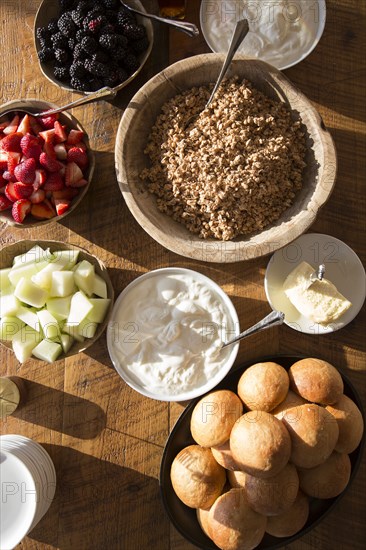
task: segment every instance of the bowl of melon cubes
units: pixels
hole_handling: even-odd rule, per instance
[[[114,291],[106,268],[100,260],[77,246],[56,241],[41,241],[23,240],[3,248],[0,253],[0,343],[13,350],[19,362],[23,363],[31,357],[51,363],[55,361],[78,353],[86,349],[98,339],[106,328],[112,309],[114,297]]]
[[[80,204],[88,189],[93,175],[95,160],[85,131],[75,117],[66,112],[48,115],[46,111],[58,106],[44,101],[30,99],[28,100],[14,100],[0,106],[0,221],[21,228],[37,227],[63,218],[70,213]],[[42,113],[36,118],[32,113]]]

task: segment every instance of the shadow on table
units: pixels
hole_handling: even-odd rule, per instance
[[[56,468],[57,484],[55,498],[49,510],[29,536],[33,540],[56,547],[60,550],[103,550],[107,548],[111,550],[139,548],[144,549],[169,550],[169,523],[160,501],[158,480],[126,467],[114,464],[80,452],[71,448],[45,444],[43,445],[53,460]],[[121,447],[120,452],[125,452]]]
[[[26,387],[28,394],[27,399],[23,406],[13,413],[13,416],[30,423],[38,425],[75,437],[82,439],[92,439],[99,435],[106,425],[106,417],[104,411],[96,404],[88,400],[79,397],[35,382],[30,380],[25,380]]]

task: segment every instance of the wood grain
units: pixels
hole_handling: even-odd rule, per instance
[[[32,359],[19,366],[11,351],[1,348],[1,374],[19,375],[28,381],[29,399],[20,411],[0,424],[1,433],[17,433],[28,436],[45,445],[55,463],[58,479],[56,498],[37,528],[18,547],[26,550],[194,550],[170,524],[160,502],[158,481],[160,460],[168,433],[184,404],[166,404],[144,398],[125,385],[113,369],[103,336],[85,352],[49,365]],[[170,62],[209,50],[202,37],[194,40],[178,32],[155,27],[155,41],[152,54],[138,77],[111,102],[99,102],[73,111],[87,131],[96,159],[96,169],[89,191],[75,212],[60,222],[42,228],[20,229],[0,225],[1,246],[23,239],[53,239],[81,246],[107,264],[116,295],[139,274],[158,267],[179,266],[195,269],[214,279],[233,299],[243,330],[270,311],[262,285],[268,258],[225,264],[188,260],[162,247],[143,231],[130,213],[121,196],[114,171],[114,149],[117,127],[128,101],[145,82]],[[362,260],[366,260],[364,175],[366,171],[365,114],[365,35],[366,3],[355,0],[328,0],[326,29],[320,43],[308,58],[285,73],[318,109],[336,144],[338,156],[338,173],[334,191],[310,231],[333,235],[351,246]],[[1,103],[14,99],[31,97],[62,104],[80,96],[58,88],[45,79],[38,67],[33,41],[33,22],[40,1],[0,0],[0,15],[3,22],[0,44]],[[366,406],[365,308],[353,322],[338,333],[322,336],[300,334],[285,326],[252,337],[240,346],[237,362],[277,353],[297,353],[321,357],[333,363],[349,376]],[[288,547],[292,550],[363,550],[366,537],[364,514],[366,502],[366,456],[356,478],[340,503],[316,528]],[[187,0],[187,19],[198,23],[199,1]],[[145,8],[156,9],[154,0],[144,0]]]

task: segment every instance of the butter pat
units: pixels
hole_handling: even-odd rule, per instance
[[[325,325],[335,321],[349,309],[352,304],[340,293],[332,282],[324,278],[313,280],[312,275],[315,270],[311,265],[303,261],[288,275],[283,285],[283,289],[287,297],[298,311],[304,316],[314,322]]]

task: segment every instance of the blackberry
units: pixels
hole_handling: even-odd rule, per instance
[[[113,58],[117,60],[118,62],[123,61],[127,54],[127,50],[121,47],[119,47],[113,51]]]
[[[55,49],[54,53],[55,57],[56,60],[61,64],[66,63],[66,62],[69,58],[69,54],[67,50],[59,48],[60,49]]]
[[[66,36],[65,36],[59,31],[51,36],[51,41],[54,49],[66,49],[68,46],[68,40]]]
[[[55,19],[51,19],[47,26],[47,29],[50,35],[57,33],[59,31],[57,19],[53,18]]]
[[[39,44],[41,49],[46,48],[52,47],[52,43],[49,38],[39,38]]]
[[[115,34],[116,30],[115,26],[113,24],[109,23],[107,23],[107,24],[101,27],[100,32],[101,36],[103,34]]]
[[[75,38],[69,38],[68,41],[68,48],[72,51],[73,51],[77,43]]]
[[[71,78],[70,84],[72,88],[82,91],[87,91],[90,89],[88,83],[84,81],[77,78]]]
[[[59,3],[61,12],[64,12],[72,8],[73,4],[74,4],[74,0],[59,0]]]
[[[84,14],[84,17],[92,5],[92,3],[88,0],[80,0],[77,4],[76,8],[79,12]]]
[[[125,24],[122,29],[123,35],[128,38],[126,39],[133,40],[139,40],[145,37],[146,35],[146,30],[144,26],[139,24]]]
[[[61,15],[61,16],[58,21],[58,27],[62,34],[69,38],[74,37],[76,33],[77,29],[77,28],[71,16],[71,12],[66,12]]]
[[[104,48],[107,50],[112,51],[120,47],[126,47],[127,45],[127,39],[124,37],[120,35],[114,34],[104,34],[99,37],[99,44]]]
[[[103,82],[102,80],[98,78],[93,78],[95,79],[90,80],[87,85],[88,86],[87,89],[91,91],[96,91],[103,87]]]
[[[139,67],[140,66],[139,62],[134,54],[128,52],[122,61],[124,67],[127,71],[130,74],[134,73]]]
[[[68,81],[69,79],[69,71],[68,66],[62,65],[55,65],[54,68],[54,75],[56,79],[63,81]]]
[[[147,36],[141,39],[137,40],[135,40],[130,42],[130,45],[133,51],[138,54],[143,52],[147,49],[149,45],[149,41],[147,37]]]
[[[82,23],[84,18],[84,14],[78,9],[74,9],[76,10],[71,11],[71,17],[73,21],[77,27],[82,27]]]
[[[36,35],[39,40],[44,39],[42,40],[46,40],[50,38],[50,34],[47,28],[48,27],[38,27],[36,31]]]
[[[76,32],[75,39],[77,43],[81,42],[84,37],[88,36],[88,33],[82,29],[80,29]]]
[[[108,66],[102,63],[88,59],[84,61],[84,68],[94,76],[97,76],[105,78],[109,76],[110,76],[110,70]]]
[[[104,16],[100,15],[96,16],[98,17],[89,18],[85,18],[83,22],[83,29],[89,31],[94,34],[98,33],[101,27],[107,23],[107,20]]]
[[[110,63],[110,56],[106,53],[102,51],[99,51],[92,55],[92,61],[93,61],[106,64]]]
[[[98,49],[98,45],[96,41],[91,37],[89,36],[85,36],[80,43],[81,47],[85,50],[87,54],[91,55],[97,51]]]
[[[116,10],[120,7],[120,3],[119,0],[102,0],[103,5],[109,10]]]
[[[38,51],[38,56],[41,63],[46,63],[55,59],[55,57],[54,52],[52,48],[42,48],[42,49]]]
[[[87,58],[87,54],[83,47],[81,43],[80,43],[76,45],[74,49],[73,54],[74,61],[78,60],[79,61],[83,61]]]
[[[71,77],[74,78],[82,80],[86,77],[87,73],[86,69],[84,67],[84,63],[80,61],[74,61],[71,65],[69,70],[70,74]]]
[[[137,21],[136,20],[132,12],[131,12],[122,6],[119,11],[117,15],[117,19],[118,25],[122,28],[127,24],[135,23]]]

